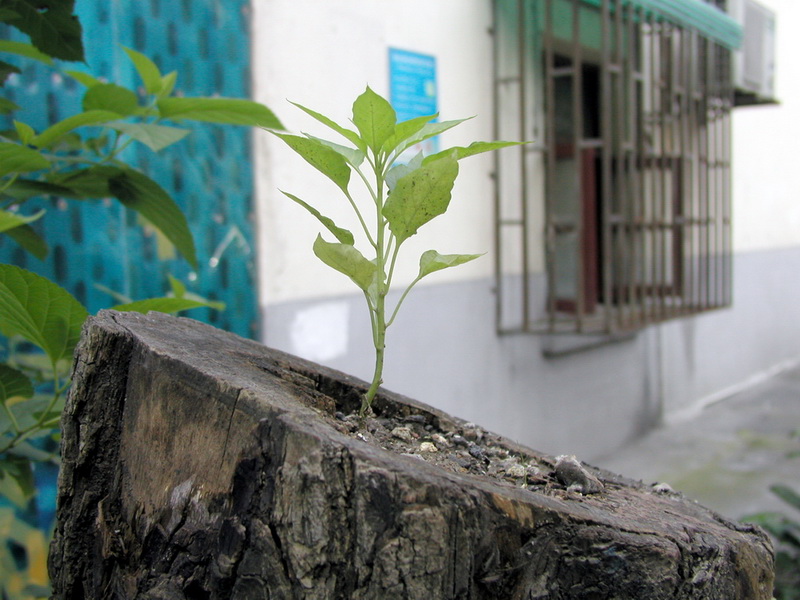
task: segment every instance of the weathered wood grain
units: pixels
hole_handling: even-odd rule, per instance
[[[597,469],[591,472],[604,483],[602,492],[584,495],[564,489],[544,494],[471,475],[450,472],[412,457],[395,454],[341,433],[322,416],[328,410],[357,407],[363,382],[192,321],[153,314],[146,316],[105,311],[88,322],[76,359],[74,381],[63,418],[63,464],[59,484],[58,520],[50,563],[55,599],[382,599],[506,599],[767,600],[771,598],[772,550],[768,538],[758,529],[734,523],[676,494],[657,494],[642,485]],[[457,419],[403,397],[385,393],[375,409],[383,414],[419,414],[444,430],[464,424]],[[543,464],[554,464],[553,459],[501,440],[510,449],[539,456]]]

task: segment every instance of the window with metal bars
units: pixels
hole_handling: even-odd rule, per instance
[[[731,51],[724,46],[631,0],[520,0],[504,3],[507,39],[498,41],[496,103],[500,125],[516,110],[523,125],[518,132],[526,138],[537,137],[539,144],[523,147],[519,161],[500,156],[497,163],[498,328],[502,331],[522,330],[556,333],[618,333],[636,330],[653,323],[730,305],[731,299],[730,167]],[[535,251],[537,225],[532,217],[534,170],[543,180],[543,266],[546,294],[535,294],[529,256]],[[523,263],[514,269],[509,248],[516,247]],[[517,57],[508,52],[509,38],[521,48]],[[509,19],[509,4],[515,4],[516,18]],[[508,193],[518,197],[520,206],[515,209]]]

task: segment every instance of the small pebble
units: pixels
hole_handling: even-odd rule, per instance
[[[663,494],[672,493],[674,492],[673,488],[667,483],[657,483],[652,486],[652,488],[655,493]]]
[[[471,441],[480,441],[483,436],[483,431],[473,423],[468,423],[464,425],[462,433],[464,438]]]
[[[450,446],[450,443],[441,435],[437,433],[431,436],[432,441],[439,447],[446,448]]]
[[[413,435],[409,427],[395,427],[390,434],[394,437],[400,439],[404,441],[409,442],[413,441]]]
[[[452,442],[457,445],[465,447],[469,445],[469,443],[465,438],[460,435],[457,434],[452,436]]]
[[[401,455],[413,458],[424,461],[425,459],[421,456],[417,454],[409,453],[404,453]]]
[[[520,478],[526,476],[527,472],[526,468],[519,464],[513,464],[506,468],[505,471],[506,476],[514,478]]]
[[[477,459],[484,459],[485,457],[483,450],[477,445],[473,443],[468,449],[469,454],[473,457]]]
[[[406,421],[404,422],[423,424],[426,420],[424,415],[416,414],[406,416],[403,420]]]
[[[419,448],[421,452],[427,452],[429,453],[438,452],[438,449],[435,444],[431,442],[425,441],[420,444]]]
[[[541,472],[539,468],[535,466],[528,466],[526,469],[526,475],[530,478],[537,478],[541,476]]]

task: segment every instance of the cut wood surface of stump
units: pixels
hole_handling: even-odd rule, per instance
[[[55,599],[304,599],[501,599],[770,600],[772,581],[772,547],[766,535],[756,527],[732,522],[681,496],[584,465],[572,457],[551,458],[409,399],[385,391],[375,400],[375,415],[361,428],[355,418],[364,382],[185,318],[105,311],[88,321],[76,356],[73,384],[64,413],[58,520],[49,560]]]

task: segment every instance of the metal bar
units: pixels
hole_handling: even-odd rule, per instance
[[[556,156],[555,123],[555,101],[553,69],[555,60],[553,46],[553,0],[545,0],[545,30],[544,43],[545,65],[544,73],[545,79],[545,138],[546,147],[545,208],[546,231],[545,250],[547,286],[547,301],[548,331],[554,331],[556,327],[556,247],[556,235],[552,221],[555,217],[555,201],[553,191],[555,178]]]
[[[502,241],[501,212],[501,166],[499,152],[493,152],[494,200],[494,260],[495,282],[495,328],[497,332],[502,332],[504,327],[503,320],[504,295]],[[493,63],[493,139],[501,139],[500,124],[500,86],[502,82],[500,76],[500,54],[499,43],[500,35],[498,29],[500,20],[498,14],[500,9],[498,2],[493,2],[493,37],[492,41]]]
[[[583,66],[580,23],[580,9],[579,0],[572,0],[572,34],[571,57],[573,70],[572,91],[573,160],[577,170],[579,184],[578,189],[580,212],[577,235],[578,243],[576,261],[575,285],[576,293],[575,303],[576,309],[576,331],[584,332],[586,311],[585,250],[583,246],[586,232],[586,224],[583,219],[585,211],[583,205],[585,192],[584,187],[586,183],[581,175],[583,171],[583,156],[581,148],[584,136],[583,109],[584,105],[583,92]]]
[[[601,188],[599,198],[602,216],[601,230],[602,234],[602,276],[603,298],[605,310],[605,328],[608,333],[614,333],[616,329],[613,298],[613,258],[611,212],[612,185],[611,178],[611,160],[613,149],[613,140],[611,81],[611,76],[608,68],[610,61],[609,34],[610,12],[609,0],[602,0],[601,12],[602,32],[600,81],[601,95],[601,105],[600,118],[601,136],[604,142],[601,157]]]
[[[701,187],[700,135],[702,131],[699,106],[703,81],[699,58],[701,50],[701,42],[699,36],[693,32],[691,36],[692,52],[690,59],[690,80],[688,92],[689,106],[689,125],[692,131],[690,146],[692,171],[691,190],[688,203],[685,203],[685,216],[686,222],[684,230],[686,235],[684,265],[686,272],[685,288],[682,294],[683,301],[689,311],[694,311],[697,272],[695,268],[697,247],[696,242],[696,227],[694,223],[698,212],[697,207],[702,198]]]
[[[521,203],[520,212],[522,223],[521,243],[522,251],[522,322],[525,329],[530,328],[530,285],[529,244],[528,185],[528,168],[524,144],[519,147],[521,165],[520,182],[521,187],[520,198]],[[518,47],[519,51],[518,62],[519,92],[519,140],[525,140],[529,139],[527,128],[528,121],[527,116],[525,74],[525,59],[527,55],[526,34],[526,21],[525,0],[518,0]]]
[[[641,262],[645,259],[636,252],[643,245],[644,235],[642,228],[645,189],[644,170],[644,92],[643,53],[644,35],[643,31],[644,13],[640,8],[637,12],[631,5],[629,19],[629,51],[631,55],[629,62],[630,68],[630,88],[632,113],[631,135],[633,150],[632,162],[630,166],[632,177],[631,225],[632,231],[630,247],[632,271],[631,282],[633,288],[634,320],[633,325],[638,328],[644,325],[643,315],[644,299],[641,287]]]

